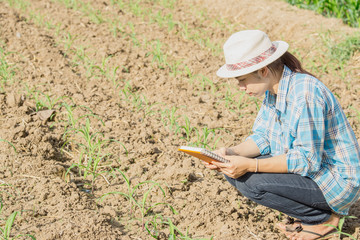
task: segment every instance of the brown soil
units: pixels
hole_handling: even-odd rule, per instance
[[[2,1],[0,5],[0,45],[6,54],[5,59],[14,76],[4,84],[1,77],[3,91],[0,95],[0,187],[3,206],[0,217],[0,227],[11,213],[18,211],[12,230],[12,237],[21,234],[32,234],[38,239],[153,239],[143,226],[158,214],[168,223],[172,222],[184,235],[187,231],[191,238],[220,239],[285,239],[274,226],[283,216],[278,212],[250,202],[229,185],[221,175],[205,169],[198,160],[177,152],[177,146],[204,142],[206,129],[210,129],[206,147],[230,146],[243,140],[250,132],[260,101],[238,93],[235,83],[216,78],[215,71],[224,63],[221,46],[231,33],[245,29],[258,29],[268,32],[272,39],[288,41],[291,46],[290,50],[301,58],[308,69],[316,73],[329,88],[336,93],[357,136],[360,137],[359,118],[360,104],[358,92],[360,79],[360,54],[355,54],[340,70],[330,58],[328,44],[332,45],[342,41],[349,35],[359,31],[344,25],[340,20],[324,18],[310,11],[297,9],[282,1],[268,0],[225,0],[178,1],[173,8],[161,3],[172,1],[139,1],[139,11],[127,1],[103,1],[87,0],[70,8],[60,1],[31,0],[31,4],[20,6],[21,1]],[[89,152],[82,154],[85,142],[80,130],[86,130],[86,119],[89,119],[92,142],[100,144],[102,157],[95,181],[91,185],[91,174],[85,180],[78,167],[67,170],[81,161],[86,165],[90,160]],[[111,194],[104,198],[103,194],[114,192],[129,193],[120,171],[130,179],[131,188],[145,181],[155,181],[160,187],[150,182],[140,185],[132,196],[140,202],[149,194],[145,202],[146,208],[155,203],[168,203],[178,212],[173,213],[168,205],[157,205],[141,219],[141,208],[134,206],[130,200],[119,194]],[[348,219],[342,230],[360,239],[360,219]],[[186,115],[191,126],[196,128],[187,139],[186,130],[170,123],[171,110],[176,108],[175,119],[179,126],[186,126]],[[169,225],[159,223],[158,219],[159,239],[168,239]],[[167,56],[164,62],[157,62],[156,43],[161,43],[161,51]],[[171,30],[166,21],[156,21],[156,16],[171,16],[175,24]],[[360,217],[360,205],[356,203],[349,215]],[[72,106],[74,121],[71,125],[69,113],[64,103]],[[55,116],[51,117],[41,115],[48,108],[55,110]],[[102,18],[95,18],[93,13],[101,14]],[[235,96],[233,101],[227,100],[231,94]]]

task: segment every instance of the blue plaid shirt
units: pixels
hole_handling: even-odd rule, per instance
[[[289,68],[285,66],[282,77],[279,83],[278,94],[274,95],[267,91],[264,100],[253,127],[253,134],[247,137],[255,141],[260,150],[261,155],[270,154],[274,156],[286,153],[288,172],[308,177],[314,180],[322,191],[330,207],[336,212],[347,216],[350,206],[360,198],[360,149],[355,135],[339,103],[327,87],[317,79],[309,75],[292,72]]]

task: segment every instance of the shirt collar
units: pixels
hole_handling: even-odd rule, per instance
[[[285,112],[286,106],[286,97],[289,89],[289,85],[291,78],[292,72],[288,67],[284,65],[284,69],[282,75],[282,77],[280,78],[278,90],[277,95],[270,94],[268,95],[273,95],[272,98],[275,100],[275,96],[276,97],[276,101],[275,105],[276,109],[283,113]]]

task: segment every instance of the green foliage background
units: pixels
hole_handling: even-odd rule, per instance
[[[289,3],[298,7],[313,10],[325,16],[338,18],[342,19],[347,24],[353,27],[360,27],[360,0],[285,0]]]

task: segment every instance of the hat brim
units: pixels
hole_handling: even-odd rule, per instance
[[[231,71],[227,69],[226,64],[221,67],[217,72],[216,75],[222,78],[232,78],[245,75],[251,73],[264,67],[268,65],[276,60],[282,56],[287,50],[289,46],[287,42],[281,41],[273,41],[275,42],[271,42],[276,46],[277,50],[269,57],[260,63],[254,65],[249,67],[238,70]]]

